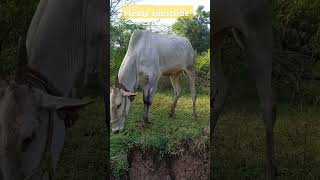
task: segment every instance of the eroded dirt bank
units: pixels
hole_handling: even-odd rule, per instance
[[[146,151],[142,151],[138,149],[133,150],[130,154],[128,159],[129,161],[129,170],[125,176],[120,179],[133,180],[207,180],[209,176],[209,167],[208,150],[195,151],[188,147],[189,143],[184,145],[184,148],[180,148],[179,152],[177,154],[161,158],[159,152],[154,151],[150,150]]]

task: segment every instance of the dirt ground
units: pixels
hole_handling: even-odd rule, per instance
[[[195,152],[189,149],[187,143],[184,148],[180,149],[179,153],[171,156],[165,156],[161,158],[160,153],[152,150],[147,151],[143,151],[136,149],[131,152],[129,156],[129,169],[125,177],[120,179],[135,180],[196,180],[205,180],[209,179],[209,159],[208,155],[205,151],[199,152]]]
[[[171,157],[159,159],[159,154],[151,151],[147,152],[143,152],[136,150],[131,154],[129,173],[128,171],[128,179],[141,180],[151,180],[149,179],[158,180],[195,180],[193,179],[202,180],[207,180],[209,176],[209,162],[207,158],[201,154],[192,154],[187,151],[181,154]]]

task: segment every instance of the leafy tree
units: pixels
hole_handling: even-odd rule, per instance
[[[187,19],[179,18],[172,26],[172,31],[177,34],[183,36],[187,37],[190,41],[193,47],[197,52],[201,53],[205,51],[209,48],[210,34],[209,26],[210,22],[210,12],[206,12],[204,9],[204,6],[199,6],[196,11],[196,13],[191,19]]]
[[[129,44],[130,38],[132,34],[135,30],[144,30],[148,27],[147,23],[135,23],[129,20],[123,19],[125,18],[120,18],[120,19],[112,23],[111,29],[110,46],[111,57],[110,62],[110,67],[112,80],[114,80],[118,70],[125,55]]]
[[[277,40],[281,41],[281,48],[288,49],[301,52],[305,54],[313,54],[314,57],[320,58],[320,45],[319,41],[320,27],[320,1],[316,0],[297,0],[293,1],[287,0],[277,0],[273,2],[273,17],[274,15],[273,25],[276,32],[278,33]]]
[[[111,44],[110,42],[111,48],[116,49],[123,54],[125,54],[130,40],[131,34],[136,30],[145,30],[147,26],[147,24],[145,23],[135,23],[129,20],[123,19],[125,18],[121,18],[111,26],[111,38],[110,36]]]

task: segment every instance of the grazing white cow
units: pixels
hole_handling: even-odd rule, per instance
[[[193,116],[196,117],[195,102],[196,104],[195,75],[194,63],[195,57],[195,53],[188,39],[182,37],[163,35],[151,32],[138,30],[134,32],[131,37],[128,49],[118,73],[118,81],[116,86],[110,89],[110,100],[111,126],[113,133],[123,129],[124,125],[125,117],[128,113],[133,97],[137,94],[133,91],[140,85],[143,89],[144,115],[142,125],[143,128],[149,123],[149,113],[152,100],[156,90],[158,81],[162,75],[169,76],[175,93],[171,109],[171,116],[174,115],[176,105],[181,92],[181,87],[179,81],[180,75],[184,72],[187,74],[193,103]]]
[[[77,99],[68,98],[76,81],[82,74],[88,64],[94,64],[98,59],[102,61],[105,50],[103,35],[105,36],[106,1],[96,0],[40,0],[28,32],[27,41],[20,44],[20,65],[17,70],[15,82],[0,84],[0,173],[0,180],[34,180],[53,179],[56,166],[63,148],[65,132],[65,113],[58,110],[65,109],[69,110],[83,106],[88,103]]]
[[[216,127],[219,115],[222,109],[227,92],[228,83],[223,72],[221,54],[221,46],[224,35],[228,29],[232,29],[235,38],[239,45],[247,50],[253,78],[255,79],[257,89],[263,110],[263,116],[266,129],[266,141],[267,173],[267,179],[274,179],[275,175],[275,169],[273,155],[273,128],[275,121],[275,112],[274,108],[271,82],[272,78],[272,48],[273,40],[272,27],[271,0],[258,0],[254,1],[250,0],[213,0],[214,7],[213,20],[213,51],[217,55],[211,64],[211,113],[211,139],[214,143],[213,135],[215,127]]]

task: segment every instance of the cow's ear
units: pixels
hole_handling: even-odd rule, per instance
[[[35,94],[37,99],[36,101],[38,106],[45,109],[65,110],[76,110],[94,102],[93,100],[86,101],[79,99],[63,97],[59,97],[50,95],[41,91],[35,91]]]
[[[124,91],[122,91],[122,93],[124,96],[128,96],[130,99],[130,101],[133,101],[135,96],[139,93],[135,93]]]

